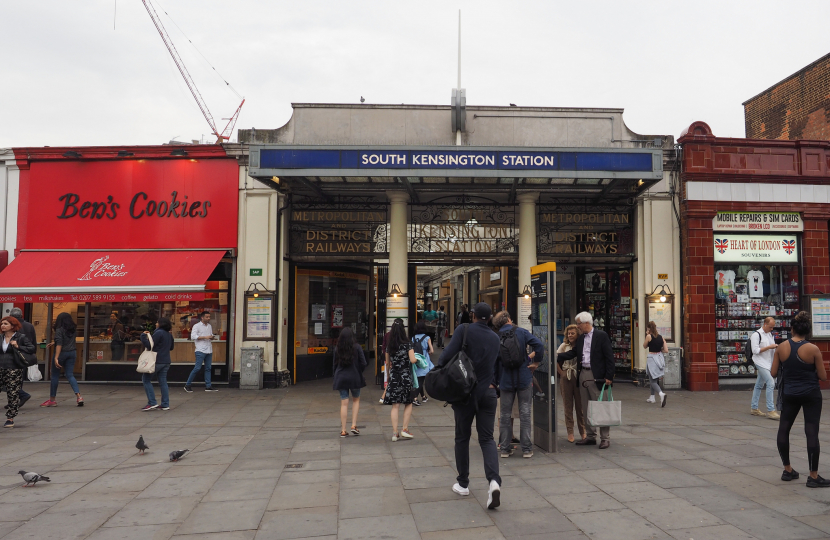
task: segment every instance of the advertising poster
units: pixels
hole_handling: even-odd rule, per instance
[[[246,297],[246,308],[247,312],[246,325],[246,338],[251,339],[271,339],[273,335],[272,324],[272,311],[273,299],[269,296],[256,298],[252,297]]]
[[[344,317],[344,307],[341,305],[332,305],[332,313],[331,328],[342,328],[344,325],[343,319]]]

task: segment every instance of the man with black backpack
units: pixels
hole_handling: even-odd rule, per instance
[[[463,402],[452,402],[455,419],[455,448],[456,466],[458,473],[457,482],[452,488],[455,493],[464,496],[469,496],[469,448],[473,420],[475,420],[479,443],[483,456],[485,475],[489,484],[488,509],[496,508],[500,503],[500,479],[497,447],[493,436],[498,397],[496,392],[495,373],[500,347],[498,336],[486,325],[493,312],[487,303],[478,303],[472,308],[473,323],[458,328],[436,364],[438,370],[446,364],[458,359],[454,357],[460,353],[471,361],[476,381],[471,393]],[[433,394],[429,387],[431,376],[427,376],[428,392]]]
[[[493,326],[499,332],[500,346],[499,359],[496,372],[496,380],[500,393],[499,449],[502,458],[509,458],[513,452],[511,445],[511,416],[514,400],[518,399],[520,423],[520,442],[524,459],[533,457],[531,437],[532,372],[544,357],[544,345],[537,337],[523,328],[515,326],[508,311],[500,311],[493,319]],[[532,361],[527,351],[529,345],[533,350]]]

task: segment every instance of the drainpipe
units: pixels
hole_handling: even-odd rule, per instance
[[[275,270],[278,272],[275,283],[275,297],[274,302],[275,306],[279,306],[280,295],[282,278],[279,272],[282,253],[282,227],[281,225],[283,212],[290,206],[291,198],[291,194],[285,195],[285,203],[283,207],[278,208],[277,221],[277,227],[276,266]],[[275,350],[275,357],[274,361],[275,375],[276,377],[279,356],[281,351],[280,347],[279,332],[275,332],[275,340],[274,344]],[[283,315],[280,311],[278,319]]]

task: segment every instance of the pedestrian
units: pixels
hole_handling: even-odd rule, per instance
[[[35,354],[35,346],[21,331],[22,325],[15,317],[7,316],[0,319],[0,368],[0,385],[6,388],[8,407],[6,414],[7,419],[3,428],[11,428],[15,426],[14,419],[18,414],[20,402],[20,387],[25,369],[18,367],[19,363],[16,358],[15,348],[24,353],[29,354]]]
[[[439,310],[436,314],[436,343],[437,347],[442,348],[444,345],[444,333],[447,327],[447,316],[445,312],[445,308],[443,305],[439,307]]]
[[[751,400],[751,415],[764,416],[777,421],[781,417],[774,407],[774,395],[775,383],[771,371],[774,353],[778,346],[771,331],[775,328],[775,317],[766,317],[760,329],[754,332],[750,338],[751,342],[752,360],[755,365],[757,377]],[[760,392],[766,385],[766,413],[759,410]]]
[[[37,339],[35,327],[29,322],[24,320],[22,309],[15,307],[10,310],[9,315],[17,319],[21,325],[21,331],[36,348],[38,341]],[[19,392],[20,400],[18,408],[21,408],[32,396],[22,389],[22,379],[21,381],[21,387]],[[8,409],[8,404],[4,407]]]
[[[380,404],[384,404],[386,394],[386,390],[388,385],[388,372],[386,369],[386,363],[384,360],[383,371],[384,378],[383,387],[383,391],[379,401]],[[378,352],[381,358],[385,358],[385,352],[388,346],[389,338],[391,331],[387,331],[384,336],[380,350]],[[403,320],[397,317],[393,323],[401,320],[401,324],[403,324]]]
[[[668,347],[666,341],[658,332],[655,321],[649,321],[646,325],[646,336],[642,347],[648,349],[647,364],[647,369],[650,380],[651,394],[647,401],[649,403],[655,403],[655,395],[658,395],[661,401],[661,407],[665,407],[667,399],[667,395],[662,391],[658,380],[664,376],[665,362],[664,354],[668,353]]]
[[[108,327],[108,333],[111,337],[110,345],[112,361],[122,361],[125,349],[125,343],[127,335],[123,324],[118,318],[117,312],[113,311],[110,315],[110,321]]]
[[[580,434],[580,440],[585,439],[585,424],[578,380],[578,362],[575,358],[563,362],[561,368],[557,363],[557,372],[560,378],[559,382],[563,403],[568,440],[571,444],[575,441],[574,433],[574,409],[576,413],[577,426]],[[572,350],[578,338],[581,334],[576,324],[570,324],[565,330],[564,340],[557,350],[558,354]]]
[[[575,318],[578,329],[582,332],[572,350],[559,354],[557,360],[560,367],[569,359],[578,359],[578,366],[580,394],[585,419],[590,420],[587,413],[589,401],[597,401],[603,385],[612,385],[614,376],[615,362],[610,338],[606,333],[593,327],[593,318],[589,312],[580,312]],[[585,424],[586,437],[574,444],[581,445],[596,445],[596,430],[587,420]],[[598,449],[607,449],[610,445],[610,427],[604,426],[599,429],[601,441]]]
[[[156,352],[155,373],[142,373],[142,380],[149,403],[141,409],[145,412],[155,410],[159,408],[152,385],[152,379],[155,374],[159,384],[161,395],[161,410],[169,410],[169,390],[167,382],[167,376],[171,363],[170,351],[174,348],[174,339],[171,333],[172,326],[168,317],[160,317],[156,323],[156,329],[152,335],[153,344],[152,351]],[[145,348],[150,349],[149,331],[145,331],[141,336],[141,341]]]
[[[783,372],[783,403],[777,439],[777,445],[784,467],[781,479],[787,482],[798,478],[800,474],[791,467],[789,457],[789,434],[799,410],[803,408],[803,414],[809,469],[810,473],[805,485],[810,488],[830,487],[830,480],[823,479],[818,473],[820,446],[818,435],[822,408],[822,396],[819,381],[828,381],[821,352],[817,346],[807,341],[812,327],[810,315],[803,311],[798,313],[792,321],[791,338],[779,345],[775,352],[771,368],[771,375],[775,377],[780,367]]]
[[[192,383],[204,364],[204,370],[205,392],[216,392],[219,390],[212,387],[211,380],[212,356],[212,341],[215,337],[210,323],[211,315],[208,311],[203,311],[199,316],[199,322],[195,324],[191,330],[190,337],[195,343],[195,365],[188,378],[184,388],[187,393],[192,392]]]
[[[50,398],[39,406],[44,407],[57,407],[56,398],[59,383],[60,371],[62,369],[76,397],[77,406],[83,406],[84,400],[80,393],[77,381],[74,375],[74,368],[76,361],[76,336],[77,326],[69,313],[63,312],[57,316],[55,324],[55,335],[54,339],[55,353],[51,375]]]
[[[352,415],[351,434],[360,435],[357,425],[357,419],[359,408],[360,391],[366,384],[363,373],[367,365],[366,359],[362,348],[356,341],[351,328],[345,326],[341,331],[334,351],[333,366],[334,378],[333,389],[339,391],[341,400],[340,411],[341,426],[340,437],[345,438],[349,433],[346,429],[349,399],[351,392],[352,404]]]
[[[428,397],[425,392],[424,386],[425,376],[433,366],[430,355],[434,351],[431,339],[427,333],[425,321],[421,320],[416,325],[416,334],[412,337],[413,349],[417,358],[419,347],[425,363],[425,367],[419,367],[416,363],[415,373],[418,383],[418,388],[413,388],[413,405],[420,406],[421,404],[417,397],[420,393],[424,403],[428,402]]]
[[[459,325],[463,324],[467,324],[471,323],[471,321],[468,304],[463,304],[461,313],[459,315]]]
[[[520,427],[520,442],[524,459],[533,457],[531,437],[532,374],[539,364],[535,359],[544,359],[544,345],[538,338],[523,328],[514,325],[509,312],[504,310],[493,316],[493,325],[498,332],[500,340],[500,360],[497,364],[495,375],[496,385],[499,389],[500,399],[500,430],[499,445],[502,459],[510,457],[514,451],[511,445],[512,429],[507,429],[512,423],[511,415],[514,401],[518,400]],[[510,367],[510,358],[515,358],[517,363],[521,362],[519,366],[514,368]],[[527,349],[532,348],[533,360],[528,356]]]
[[[391,327],[389,339],[385,352],[385,364],[388,375],[388,382],[384,400],[384,404],[392,404],[391,419],[393,431],[392,443],[402,439],[411,439],[415,437],[409,432],[408,427],[412,412],[413,365],[416,361],[412,346],[408,339],[401,319],[396,319]],[[398,433],[399,408],[400,404],[404,404],[402,430]]]
[[[490,306],[482,302],[473,307],[473,323],[458,328],[450,342],[443,351],[436,365],[442,366],[460,352],[464,341],[467,355],[473,364],[477,380],[473,393],[465,404],[452,404],[455,422],[455,450],[457,481],[452,488],[455,493],[464,496],[469,495],[469,448],[473,421],[475,421],[479,444],[481,448],[485,475],[489,485],[487,508],[492,509],[500,505],[500,479],[497,446],[493,436],[498,398],[496,388],[495,372],[499,354],[499,337],[486,325],[493,314]]]
[[[437,315],[436,313],[432,308],[432,304],[428,304],[423,314],[423,318],[428,322],[432,322],[436,320]]]

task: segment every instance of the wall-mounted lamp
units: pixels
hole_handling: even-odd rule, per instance
[[[390,293],[394,298],[398,298],[396,297],[401,296],[404,294],[400,289],[398,285],[399,284],[393,284]]]
[[[82,156],[83,155],[76,151],[68,151],[64,153],[63,152],[63,157],[70,158],[81,158]]]
[[[659,295],[659,302],[666,302],[668,296],[674,296],[670,289],[670,287],[666,284],[658,284],[649,296],[652,297]],[[658,294],[658,288],[660,292]]]
[[[172,156],[186,157],[188,154],[186,150],[181,148],[177,149],[175,149],[169,154]]]
[[[254,298],[258,298],[260,292],[265,293],[270,293],[270,291],[262,284],[258,282],[250,284],[246,290],[245,294],[253,296]]]
[[[525,285],[524,289],[522,293],[523,297],[527,299],[531,298],[532,293],[529,285]]]

